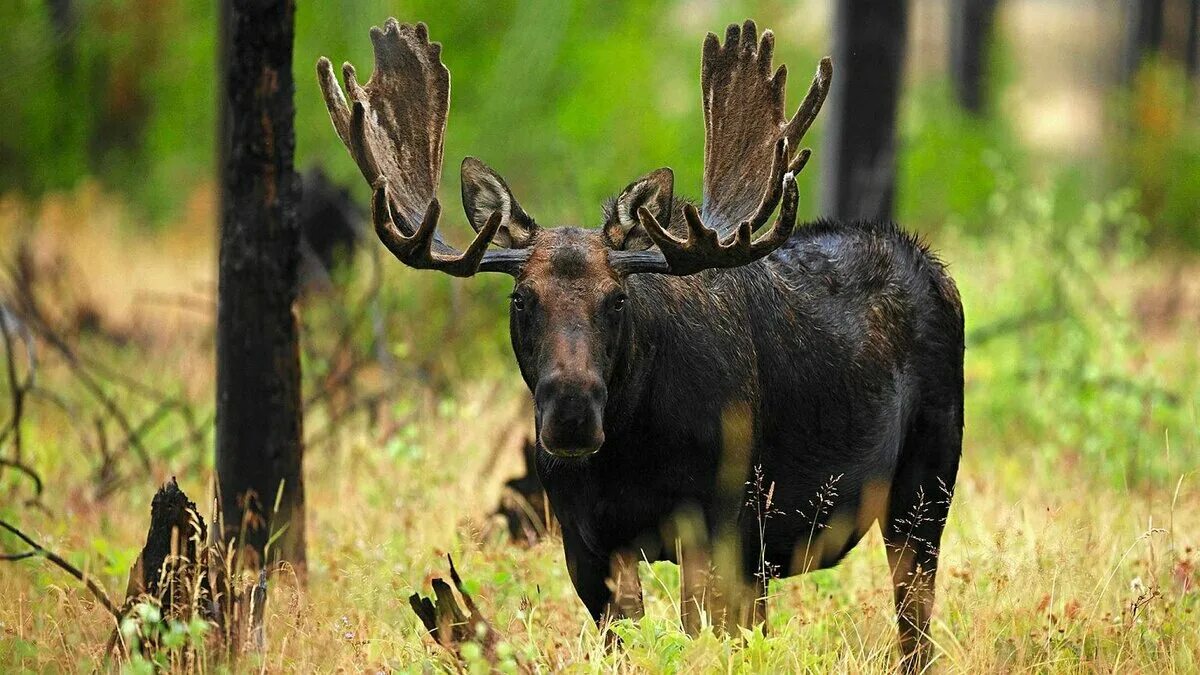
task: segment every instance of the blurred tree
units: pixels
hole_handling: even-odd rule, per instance
[[[902,80],[907,28],[907,0],[880,2],[872,0],[837,0],[834,14],[833,81],[827,113],[827,135],[822,157],[822,211],[824,215],[850,219],[859,218],[887,219],[891,217],[894,199],[896,167],[896,115]]]
[[[1163,20],[1164,0],[1127,0],[1127,15],[1123,65],[1123,72],[1126,82],[1130,82],[1136,73],[1144,57],[1159,50],[1163,41]]]
[[[68,76],[74,71],[75,59],[75,35],[77,24],[77,11],[73,0],[47,0],[47,6],[50,22],[53,29],[54,47],[56,54],[56,64],[63,76]]]
[[[295,210],[299,183],[294,170],[294,84],[292,69],[295,0],[224,0],[221,6],[220,67],[223,88],[219,114],[221,209],[217,330],[216,460],[222,515],[220,535],[225,542],[240,536],[240,549],[257,555],[251,564],[284,558],[302,571],[305,563],[304,494],[302,478],[302,418],[298,332],[294,309],[300,233]]]
[[[1186,61],[1188,76],[1195,77],[1200,71],[1200,0],[1190,0],[1189,7],[1189,17]]]
[[[971,114],[982,114],[986,109],[987,49],[990,41],[998,0],[959,0],[949,3],[950,13],[948,42],[949,48],[949,68],[956,96],[960,105]]]

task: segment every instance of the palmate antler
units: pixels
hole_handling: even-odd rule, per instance
[[[333,125],[374,192],[373,216],[376,232],[387,248],[405,264],[418,269],[436,269],[458,277],[470,276],[481,270],[516,274],[529,252],[521,250],[487,250],[501,223],[500,213],[488,218],[466,250],[461,252],[443,241],[436,231],[441,208],[436,196],[442,168],[444,134],[449,106],[450,74],[440,59],[441,44],[429,42],[426,24],[401,24],[389,17],[383,28],[373,27],[370,32],[375,58],[374,71],[366,85],[359,86],[354,67],[347,62],[342,68],[346,92],[337,84],[330,61],[322,56],[317,65],[318,76]]]
[[[741,222],[737,230],[722,239],[718,231],[705,226],[701,215],[692,204],[685,205],[683,212],[687,226],[687,238],[681,241],[665,230],[651,212],[643,207],[638,209],[638,218],[643,228],[657,246],[657,250],[637,251],[613,251],[609,253],[610,264],[620,273],[625,275],[650,272],[682,276],[708,269],[739,267],[764,257],[788,240],[795,227],[798,196],[794,173],[784,172],[789,146],[785,137],[777,141],[765,192],[752,216]],[[768,231],[757,239],[752,239],[753,233],[761,227],[783,199],[779,217]],[[803,151],[793,163],[802,166],[809,154]]]
[[[768,180],[774,148],[780,139],[785,139],[793,151],[800,148],[803,137],[814,121],[828,93],[832,77],[832,63],[828,57],[822,58],[804,101],[789,121],[785,116],[786,65],[780,65],[773,75],[771,71],[775,40],[772,31],[766,30],[759,41],[755,22],[748,20],[740,27],[732,23],[727,29],[723,46],[714,33],[708,33],[703,46],[701,79],[706,131],[704,171],[704,193],[701,212],[703,218],[724,236],[753,214],[764,182]],[[790,161],[787,170],[795,175],[801,171],[810,154],[810,150],[802,149]]]
[[[702,78],[706,128],[703,209],[688,204],[682,209],[688,229],[682,241],[666,231],[648,209],[638,209],[639,223],[659,250],[637,251],[614,251],[609,254],[611,264],[625,274],[652,272],[683,276],[707,269],[739,267],[764,257],[787,241],[795,226],[798,195],[794,176],[805,168],[812,151],[804,147],[793,158],[789,151],[802,141],[827,96],[832,77],[832,63],[828,57],[822,59],[804,102],[790,120],[784,118],[785,65],[771,75],[774,36],[768,29],[758,42],[755,22],[747,20],[743,26],[729,25],[723,47],[711,32],[703,43]],[[763,226],[782,199],[779,218],[766,233],[754,241],[751,236]]]

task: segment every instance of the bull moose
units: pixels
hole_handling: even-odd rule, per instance
[[[371,31],[376,66],[363,86],[349,63],[343,65],[344,93],[325,57],[318,62],[318,77],[336,131],[373,189],[373,222],[382,243],[405,265],[464,277],[495,271],[515,277],[510,303],[511,342],[520,371],[534,398],[538,472],[562,529],[566,562],[577,594],[596,622],[642,613],[636,560],[674,560],[682,565],[681,615],[689,633],[700,629],[703,618],[747,624],[764,621],[766,581],[834,565],[879,521],[891,566],[903,662],[911,670],[930,660],[927,639],[939,546],[961,455],[963,420],[963,313],[955,285],[942,263],[914,237],[890,223],[822,220],[795,227],[798,196],[795,178],[812,154],[799,146],[829,91],[833,65],[824,58],[796,115],[785,117],[786,67],[771,70],[775,36],[750,22],[727,27],[724,43],[710,33],[703,43],[701,81],[706,134],[701,202],[675,197],[672,170],[663,167],[635,181],[604,205],[600,228],[542,227],[521,206],[502,177],[470,156],[461,165],[461,191],[467,219],[478,234],[464,251],[447,244],[435,230],[442,210],[437,197],[449,100],[449,73],[425,25],[389,21]],[[778,207],[778,218],[759,234]]]

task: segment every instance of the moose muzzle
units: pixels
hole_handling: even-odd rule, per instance
[[[536,409],[537,436],[539,445],[552,455],[572,458],[585,457],[598,451],[604,441],[603,412],[607,397],[607,390],[603,382],[596,376],[589,374],[570,375],[555,372],[539,381],[534,394]]]

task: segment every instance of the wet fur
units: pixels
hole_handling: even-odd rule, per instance
[[[943,265],[919,241],[889,223],[821,221],[801,226],[786,244],[758,263],[684,277],[642,274],[624,281],[629,297],[629,334],[615,358],[604,416],[605,443],[598,453],[583,459],[560,459],[539,451],[538,470],[563,529],[568,563],[583,601],[598,619],[608,598],[603,582],[613,553],[633,548],[652,560],[673,558],[674,544],[662,536],[664,526],[680,509],[699,508],[711,534],[733,518],[741,535],[746,578],[762,573],[754,496],[747,486],[754,467],[762,467],[762,486],[771,486],[774,515],[766,520],[763,541],[767,574],[785,576],[836,563],[878,519],[895,540],[905,511],[918,506],[917,498],[948,505],[962,446],[963,318],[957,292]],[[736,494],[723,494],[717,487],[718,468],[725,459],[722,422],[734,424],[748,410],[751,437],[749,462]],[[834,506],[823,509],[812,506],[823,485],[838,476]],[[918,523],[935,559],[942,521],[934,529]]]

